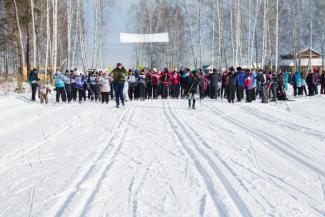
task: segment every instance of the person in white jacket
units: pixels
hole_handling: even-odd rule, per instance
[[[125,80],[123,92],[124,100],[127,101],[129,100],[129,93],[128,95],[129,89],[129,83],[128,78],[127,76]]]
[[[107,73],[104,73],[102,77],[99,80],[101,95],[103,105],[104,103],[108,104],[109,100],[109,94],[111,90],[110,85],[110,81],[108,76]]]

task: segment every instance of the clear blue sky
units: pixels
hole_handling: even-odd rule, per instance
[[[135,58],[134,45],[130,44],[121,44],[119,37],[120,32],[130,32],[130,23],[131,19],[128,14],[132,4],[138,0],[116,0],[114,8],[108,9],[109,15],[107,15],[106,28],[104,32],[105,39],[105,43],[103,53],[105,67],[110,66],[114,67],[117,62],[122,62],[125,66],[130,67],[135,67]],[[88,57],[90,63],[92,59],[93,36],[92,29],[92,25],[89,25],[87,36],[88,50]],[[87,0],[87,10],[90,10],[86,23],[91,24],[94,22],[94,9],[95,7],[94,0]]]

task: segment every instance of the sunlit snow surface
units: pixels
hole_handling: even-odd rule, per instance
[[[203,100],[197,103],[197,111],[189,110],[185,100],[162,100],[127,103],[126,108],[116,109],[112,101],[107,105],[91,103],[54,104],[52,98],[48,106],[29,102],[29,96],[10,95],[0,97],[0,217],[41,216],[47,217],[56,216],[77,217],[81,216],[98,217],[108,216],[121,217],[157,217],[164,216],[173,217],[262,216],[283,216],[320,217],[325,215],[325,96],[292,98],[296,101],[271,103],[265,106],[261,102],[229,104],[224,101]]]

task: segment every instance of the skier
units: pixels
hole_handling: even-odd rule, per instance
[[[217,99],[218,95],[218,89],[219,75],[218,71],[215,69],[214,68],[211,74],[210,72],[208,79],[209,77],[209,81],[210,85],[209,90],[210,94],[209,94],[211,99]]]
[[[315,74],[310,70],[306,78],[306,82],[308,87],[308,95],[310,96],[314,96],[315,94]]]
[[[89,98],[92,102],[93,100],[97,101],[98,97],[98,83],[96,74],[93,72],[91,72],[88,80],[89,87],[87,88],[89,88],[88,93],[88,100]]]
[[[186,91],[188,87],[187,88],[188,83],[188,79],[190,74],[190,69],[188,68],[183,68],[185,69],[181,70],[180,77],[181,93],[179,94],[181,94],[181,98],[184,98],[185,94],[186,96]]]
[[[227,70],[225,70],[221,78],[221,86],[220,97],[222,98],[226,98],[227,90],[226,91],[227,81],[228,75]]]
[[[268,89],[270,80],[269,79],[266,73],[261,70],[260,71],[261,75],[259,81],[260,79],[260,83],[262,91],[261,90],[262,94],[262,103],[263,103],[267,104],[269,99],[269,97],[268,93],[269,93]]]
[[[298,92],[299,92],[298,87],[300,85],[301,81],[300,82],[301,78],[301,73],[298,71],[296,71],[292,78],[292,80],[294,91],[294,96],[297,96]]]
[[[38,77],[38,72],[36,68],[35,68],[30,72],[29,76],[28,81],[29,79],[29,83],[32,89],[32,101],[34,101],[37,99],[35,98],[38,85],[38,81],[40,80]]]
[[[157,99],[158,97],[158,90],[159,82],[160,78],[158,72],[156,68],[154,68],[152,73],[151,80],[152,87],[153,93],[153,99]]]
[[[288,91],[288,86],[289,78],[289,74],[287,70],[286,70],[283,75],[284,81],[284,90],[287,91]]]
[[[244,75],[241,67],[238,67],[237,70],[237,75],[236,79],[237,79],[236,83],[237,93],[237,98],[238,102],[242,102],[241,101],[243,98],[243,91],[244,79]]]
[[[104,103],[108,104],[109,100],[109,92],[111,91],[110,87],[110,83],[108,75],[105,72],[99,79],[99,83],[101,95],[102,103],[103,105]]]
[[[128,75],[128,79],[127,79],[129,83],[129,85],[128,94],[131,101],[134,99],[135,99],[135,91],[138,85],[138,82],[132,70],[133,69],[129,69]]]
[[[125,79],[126,81],[127,72],[121,63],[118,63],[116,68],[112,71],[113,79],[113,86],[115,94],[116,102],[116,108],[119,108],[120,102],[121,100],[121,102],[124,107],[124,98],[123,93],[124,85]]]
[[[258,75],[255,69],[253,69],[252,73],[253,83],[252,96],[252,100],[254,101],[256,100],[257,90],[258,89],[257,86],[257,79]]]
[[[246,91],[246,100],[248,103],[252,102],[252,99],[253,95],[252,97],[253,85],[253,74],[249,71],[247,71],[244,77],[244,88]]]
[[[200,70],[199,68],[199,77],[198,75],[199,83],[199,98],[201,99],[205,98],[205,91],[207,88],[205,84],[205,78],[204,73],[201,68]]]
[[[139,79],[139,97],[140,101],[144,101],[146,96],[146,84],[145,77],[146,79],[145,70],[143,69],[140,74]]]
[[[161,76],[162,92],[162,97],[163,99],[167,99],[169,95],[170,80],[170,76],[168,74],[168,70],[166,67],[164,70],[164,73],[162,77]]]
[[[279,100],[287,100],[286,94],[285,91],[285,75],[282,71],[280,74],[279,72],[278,79],[278,91],[277,96]]]
[[[50,87],[46,85],[44,81],[41,81],[39,85],[39,89],[38,96],[42,105],[43,103],[48,104],[48,94],[52,92],[51,91]]]
[[[198,70],[193,72],[192,76],[189,77],[189,81],[190,87],[187,94],[188,94],[187,99],[188,97],[188,102],[189,108],[196,109],[195,107],[196,99],[198,99],[199,85],[199,75],[200,71]]]
[[[145,76],[146,92],[146,97],[147,99],[151,99],[152,97],[152,82],[151,84],[152,79],[151,78],[152,74],[147,71],[146,70]]]
[[[314,74],[313,72],[314,78],[313,76],[314,91],[315,95],[318,95],[319,94],[318,89],[319,81],[320,79],[319,72],[318,68],[315,67],[313,70]]]
[[[277,98],[278,81],[278,77],[277,72],[274,71],[271,75],[270,73],[271,82],[272,98],[271,102],[276,102]]]
[[[53,76],[53,80],[55,85],[56,95],[56,102],[59,103],[61,98],[63,102],[66,102],[65,84],[64,81],[64,75],[61,73],[59,68],[57,68],[55,74]]]
[[[322,75],[320,76],[321,90],[321,94],[325,94],[325,71],[322,71]]]
[[[233,67],[231,67],[230,69],[229,67],[229,72],[227,74],[226,80],[225,82],[226,86],[227,98],[229,103],[234,103],[236,90],[237,78],[237,73],[239,73],[240,72],[235,73],[235,71]]]
[[[75,76],[75,85],[76,91],[77,89],[79,103],[83,102],[82,101],[83,98],[85,102],[86,100],[86,95],[84,87],[85,87],[85,78],[82,73],[77,73],[77,76]]]
[[[76,101],[77,97],[77,93],[78,91],[76,87],[76,82],[75,78],[77,75],[77,69],[73,70],[70,70],[71,82],[71,89],[72,97],[73,101]]]
[[[70,103],[72,99],[72,91],[71,80],[71,76],[69,70],[66,70],[65,75],[66,76],[63,76],[64,81],[65,85],[65,89],[68,101],[68,103]]]
[[[178,73],[176,68],[175,68],[171,77],[172,89],[172,98],[177,99],[179,98],[180,92],[180,77],[179,73]]]

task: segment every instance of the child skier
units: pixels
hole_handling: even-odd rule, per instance
[[[189,82],[190,87],[187,93],[188,95],[187,99],[188,97],[189,108],[195,109],[196,98],[197,99],[198,99],[199,79],[199,71],[195,71],[191,77],[190,75]]]
[[[48,104],[48,94],[52,92],[51,91],[50,87],[46,85],[44,81],[41,81],[39,85],[39,90],[38,95],[42,105],[43,103]]]
[[[108,75],[105,72],[104,75],[101,77],[99,81],[101,94],[102,101],[103,105],[104,103],[108,104],[109,100],[109,92],[111,91],[110,87],[110,83]]]

